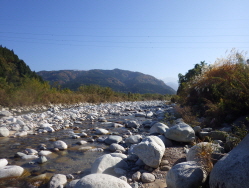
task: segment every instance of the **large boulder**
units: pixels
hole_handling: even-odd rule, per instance
[[[132,152],[136,155],[147,165],[151,167],[156,168],[158,167],[164,154],[165,150],[165,146],[162,140],[156,136],[147,136],[138,144],[133,147]]]
[[[176,141],[181,142],[193,142],[195,139],[195,132],[192,127],[187,124],[183,122],[181,122],[169,128],[164,134],[166,138]]]
[[[166,176],[166,178],[167,188],[198,188],[201,186],[202,182],[204,182],[206,178],[206,174],[203,172],[202,167],[197,164],[197,162],[193,161],[187,161],[189,162],[185,162],[179,163],[173,166],[168,172]]]
[[[110,175],[104,174],[92,174],[85,176],[77,182],[74,188],[131,188],[131,186],[126,182],[125,181]]]
[[[249,133],[240,143],[239,145],[232,150],[225,156],[217,162],[211,172],[210,176],[209,185],[210,183],[210,188],[219,188],[223,187],[230,188],[238,187],[243,188],[248,188],[249,186],[249,180],[248,182],[249,176]]]
[[[126,169],[129,167],[124,159],[128,158],[127,157],[126,155],[118,153],[110,153],[112,154],[107,154],[103,155],[95,160],[93,164],[92,165],[91,169],[91,173],[100,173],[115,174],[114,169],[115,168],[119,168]]]
[[[9,130],[5,127],[0,127],[0,137],[5,137],[9,136]]]
[[[2,178],[17,177],[21,176],[23,174],[24,170],[22,167],[14,165],[9,165],[7,166],[1,167],[0,170],[0,179]]]

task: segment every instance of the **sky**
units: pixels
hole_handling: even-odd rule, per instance
[[[0,45],[14,50],[15,53],[28,64],[32,71],[51,70],[83,70],[100,69],[111,70],[116,68],[126,70],[135,71],[151,75],[166,82],[177,82],[179,73],[184,74],[196,64],[204,61],[210,65],[218,58],[226,56],[226,52],[234,48],[238,50],[247,52],[249,48],[249,14],[248,10],[249,0],[146,0],[45,0],[41,1],[27,0],[0,0]]]

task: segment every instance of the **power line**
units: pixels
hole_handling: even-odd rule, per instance
[[[137,38],[173,38],[177,37],[182,38],[190,37],[191,38],[208,37],[242,37],[248,37],[249,35],[188,35],[190,36],[184,35],[178,35],[180,36],[174,35],[157,36],[147,35],[143,35],[145,36],[139,35],[115,35],[85,35],[81,34],[73,35],[69,35],[53,34],[35,33],[27,33],[9,32],[0,32],[1,33],[15,34],[22,35],[36,35],[53,36],[62,36],[79,37],[79,36],[86,37],[90,37],[105,38],[103,37],[110,38],[128,38],[128,37],[132,38],[136,37]]]
[[[183,46],[176,47],[170,46],[172,47],[166,47],[150,46],[151,47],[146,46],[140,47],[142,46],[122,46],[100,45],[83,45],[79,44],[61,43],[51,43],[28,41],[24,41],[10,40],[6,40],[4,39],[3,41],[17,42],[20,43],[32,43],[39,44],[52,45],[67,46],[71,46],[88,47],[92,47],[109,48],[136,48],[153,49],[162,49],[181,48],[185,48],[185,49],[189,48],[193,49],[198,48],[196,49],[203,48],[207,49],[220,48],[225,48],[225,49],[229,48],[233,48],[235,46],[230,47],[226,46],[227,47],[195,47],[187,46],[183,47]],[[249,48],[249,47],[236,47],[239,48]]]
[[[51,41],[66,42],[73,42],[90,43],[116,43],[129,44],[133,43],[142,44],[165,44],[170,43],[168,44],[183,43],[200,44],[204,43],[208,44],[217,43],[249,43],[249,42],[227,42],[229,41],[223,42],[217,42],[219,41],[213,42],[205,42],[207,41],[197,42],[164,42],[160,41],[160,42],[151,41],[147,42],[135,41],[130,42],[124,41],[98,41],[80,40],[74,40],[56,39],[50,39],[32,38],[18,37],[0,36],[1,37],[5,38],[3,39],[9,38],[16,39],[33,40]]]

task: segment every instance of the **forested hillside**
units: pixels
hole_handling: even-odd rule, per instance
[[[162,81],[155,78],[155,77],[138,72],[134,72],[130,71],[117,69],[111,70],[106,70],[94,69],[96,70],[82,71],[67,70],[53,71],[41,71],[36,74],[42,76],[44,80],[49,81],[52,85],[55,83],[61,84],[62,88],[68,88],[72,90],[76,90],[82,85],[99,85],[103,87],[111,87],[114,91],[128,93],[128,92],[145,94],[144,93],[174,94],[176,93],[172,88],[168,86]]]
[[[36,72],[30,70],[29,66],[22,60],[18,58],[18,57],[14,52],[13,50],[10,50],[4,47],[0,46],[0,84],[9,83],[11,83],[15,85],[20,85],[20,84],[24,78],[35,78],[40,80],[41,82],[42,80],[42,78],[35,73]]]

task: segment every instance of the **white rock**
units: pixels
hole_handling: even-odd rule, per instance
[[[9,130],[5,127],[0,127],[0,137],[5,137],[9,136]]]
[[[25,155],[21,157],[22,159],[26,160],[37,159],[39,157],[35,155]]]
[[[44,130],[46,130],[48,132],[55,132],[55,130],[51,127],[45,127]]]
[[[56,174],[52,176],[50,180],[49,185],[48,187],[51,188],[58,188],[66,184],[67,182],[67,180],[66,175],[60,174]]]
[[[24,123],[25,122],[20,119],[18,119],[17,118],[16,123],[22,126],[27,125]]]
[[[8,163],[7,159],[0,159],[0,168],[6,166]]]
[[[63,150],[68,148],[67,144],[63,141],[59,140],[57,141],[55,141],[54,144],[54,148],[57,148]]]
[[[38,155],[41,156],[46,156],[52,154],[52,152],[51,151],[43,150],[39,152]]]
[[[12,114],[8,111],[0,111],[0,117],[3,116],[11,116]]]
[[[97,129],[95,133],[99,135],[102,135],[110,133],[109,132],[109,131],[105,129],[100,128],[98,129]]]
[[[29,134],[25,131],[21,131],[23,132],[16,132],[15,135],[16,137],[20,137],[27,136]]]
[[[21,176],[23,174],[24,170],[22,167],[14,165],[9,165],[7,166],[1,167],[0,170],[0,179],[2,178],[17,177]]]
[[[110,175],[104,174],[91,174],[86,176],[85,176],[77,182],[77,183],[74,188],[131,188],[131,186],[126,182],[120,179]]]

